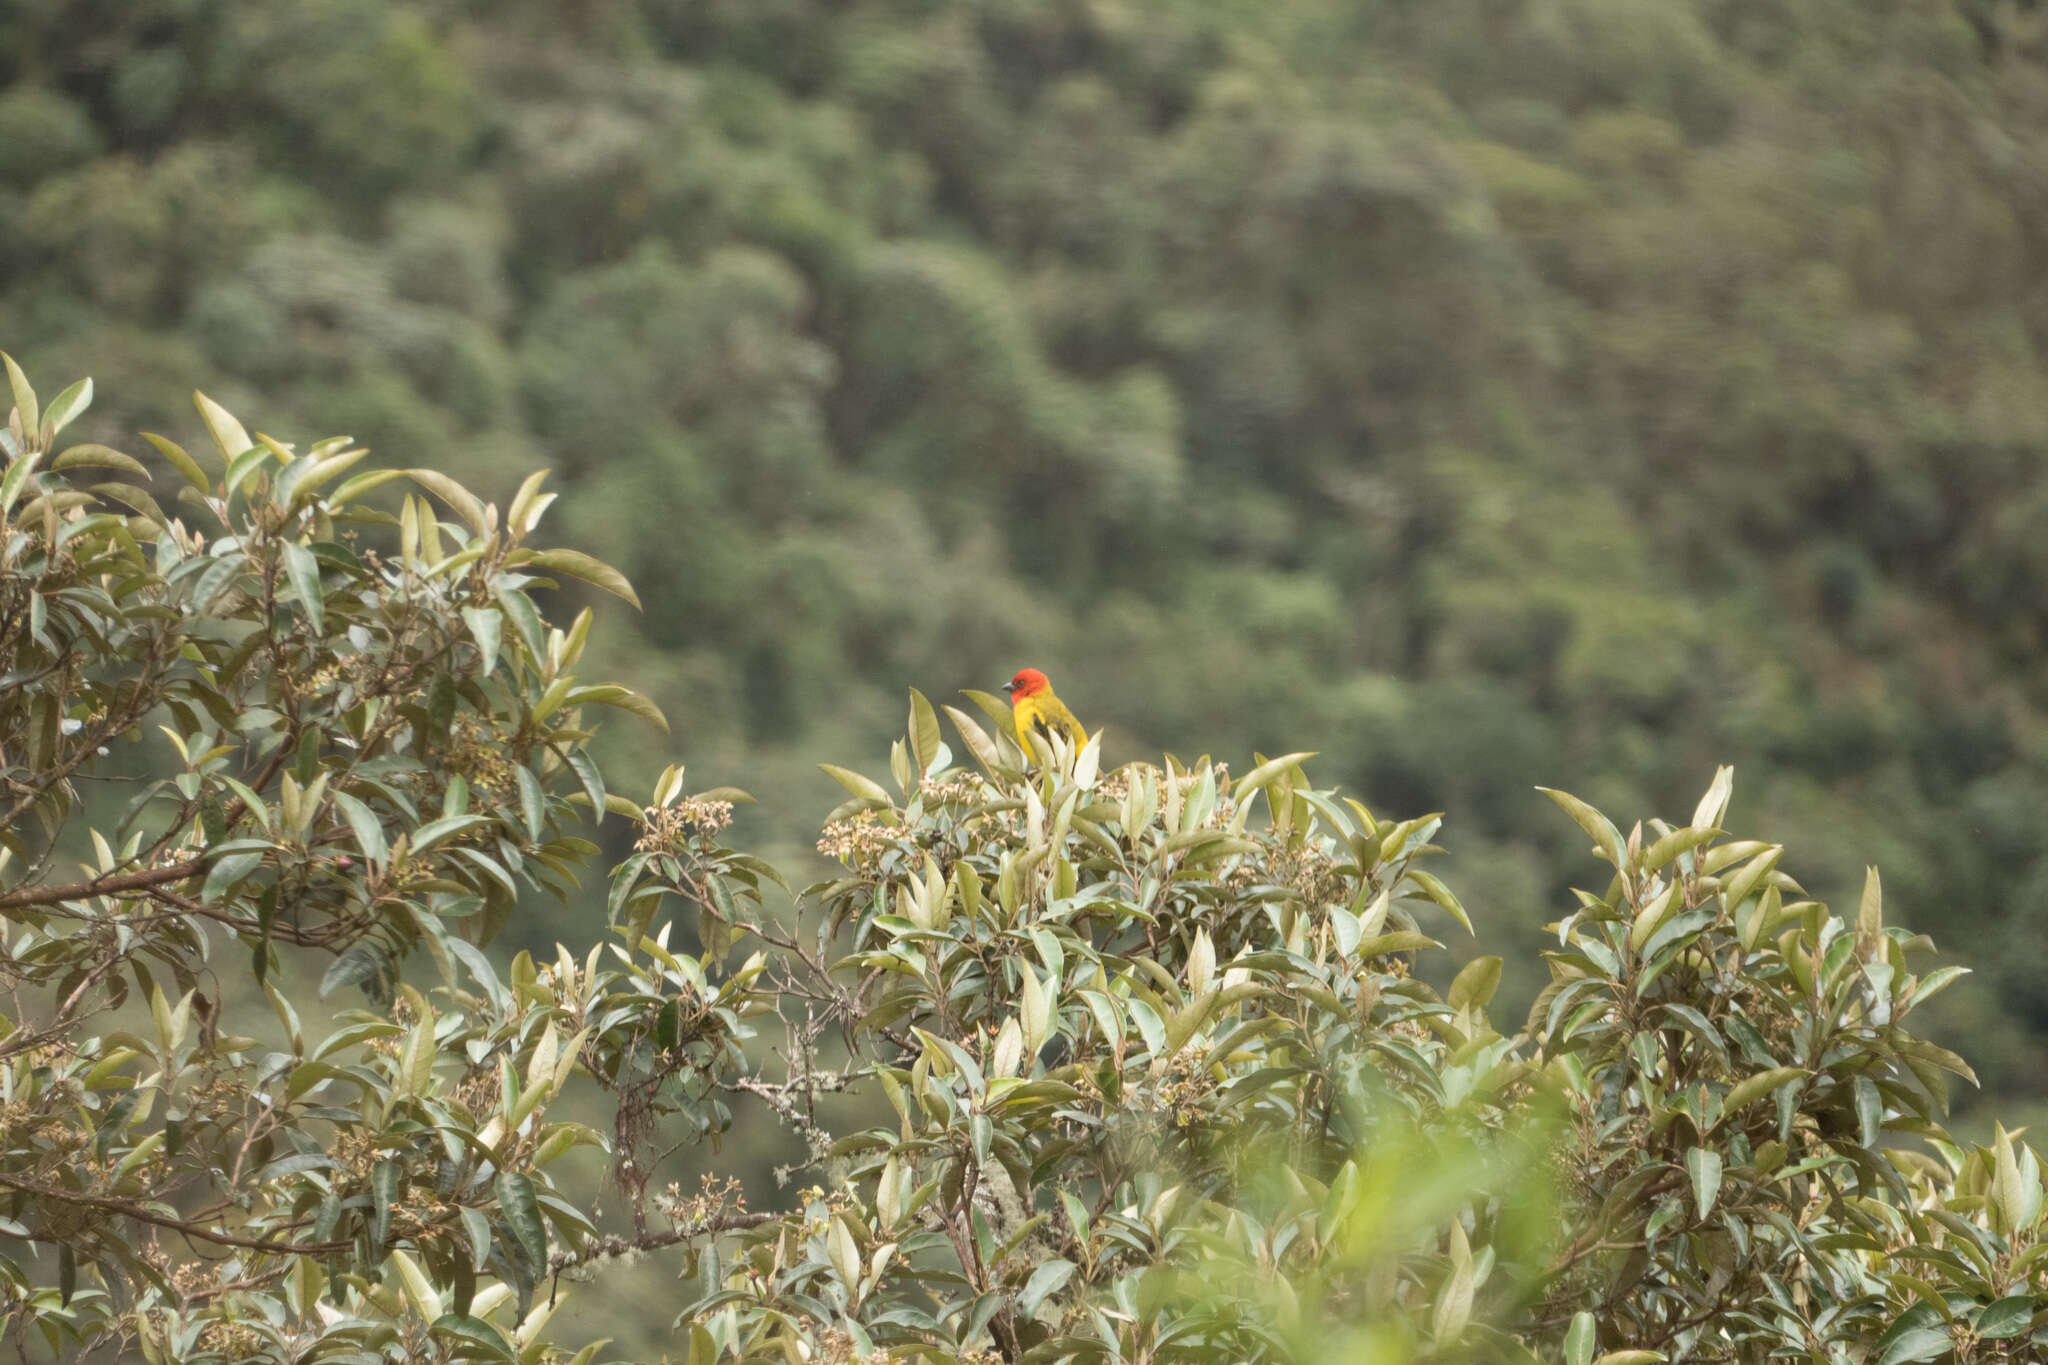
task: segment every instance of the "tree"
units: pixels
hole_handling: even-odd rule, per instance
[[[994,696],[945,715],[916,693],[885,784],[850,770],[819,845],[842,869],[783,907],[779,872],[720,841],[740,794],[663,774],[644,807],[611,793],[585,745],[600,705],[662,721],[638,692],[575,679],[593,617],[551,627],[535,596],[568,576],[635,600],[624,579],[587,555],[528,543],[550,499],[530,477],[502,513],[433,469],[357,470],[366,452],[323,441],[299,452],[198,398],[213,454],[149,437],[163,464],[57,438],[92,398],[83,381],[41,410],[10,359],[14,404],[0,489],[0,756],[10,810],[1,835],[0,1290],[12,1339],[57,1355],[125,1342],[151,1360],[568,1359],[547,1330],[560,1291],[626,1255],[669,1249],[680,1277],[672,1355],[681,1360],[1169,1361],[1404,1360],[1961,1362],[2028,1358],[2048,1321],[2042,1174],[2032,1150],[2001,1128],[1989,1148],[1962,1148],[1939,1127],[1947,1077],[1970,1070],[1903,1022],[1960,971],[1920,967],[1927,940],[1885,925],[1875,874],[1852,923],[1803,898],[1776,844],[1725,837],[1726,768],[1686,824],[1617,825],[1572,796],[1552,794],[1594,842],[1608,879],[1556,925],[1550,984],[1513,1037],[1487,1018],[1502,959],[1476,958],[1441,993],[1424,980],[1431,922],[1473,928],[1459,899],[1430,869],[1441,817],[1387,818],[1306,778],[1307,752],[1259,760],[1239,778],[1211,759],[1102,770],[1098,744],[1022,753]],[[610,873],[606,923],[567,927],[551,961],[483,952],[517,897],[566,890],[599,852],[576,828],[608,814],[633,822],[637,842]],[[669,1158],[715,1144],[746,1110],[797,1137],[810,1188],[754,1209],[721,1174],[685,1191]],[[365,998],[316,1039],[290,987],[312,975]],[[557,1159],[586,1145],[608,1155],[609,1228]],[[157,471],[182,480],[175,519],[141,485]]]

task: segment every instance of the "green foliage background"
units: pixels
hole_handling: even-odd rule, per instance
[[[1159,751],[1320,749],[1319,774],[1396,810],[1450,812],[1467,899],[1514,963],[1564,897],[1577,849],[1531,784],[1562,786],[1612,809],[1683,811],[1716,760],[1742,767],[1751,817],[1789,843],[1817,894],[1843,900],[1876,861],[1904,922],[1930,925],[1990,986],[1945,996],[1946,1028],[1997,1092],[2037,1093],[2048,1021],[2048,751],[2042,741],[2048,429],[2048,19],[2024,0],[990,0],[645,0],[644,4],[79,1],[0,9],[0,317],[31,373],[98,375],[106,395],[77,436],[181,429],[194,386],[290,430],[349,430],[391,463],[439,466],[503,501],[529,469],[553,465],[567,491],[556,533],[619,564],[648,601],[594,668],[646,688],[676,725],[668,751],[615,734],[629,789],[680,757],[696,781],[747,785],[788,824],[749,837],[797,844],[835,798],[811,763],[866,760],[900,727],[906,683],[939,697],[1042,665],[1120,759]]]

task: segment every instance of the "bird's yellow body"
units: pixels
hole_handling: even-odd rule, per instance
[[[1035,754],[1033,735],[1037,736],[1050,747],[1052,737],[1056,734],[1063,736],[1076,753],[1087,743],[1088,734],[1073,713],[1053,691],[1047,676],[1035,669],[1026,669],[1019,672],[1006,689],[1011,693],[1014,727],[1027,756]]]

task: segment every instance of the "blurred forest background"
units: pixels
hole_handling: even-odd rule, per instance
[[[1738,765],[1737,832],[1768,829],[1819,896],[1847,901],[1875,861],[1896,911],[1983,975],[1944,998],[1946,1029],[2015,1119],[2048,1083],[2048,11],[2018,0],[440,0],[15,0],[0,7],[0,336],[47,388],[93,373],[104,397],[75,435],[137,450],[138,427],[191,438],[196,385],[285,440],[349,431],[393,464],[435,464],[503,497],[533,467],[553,466],[566,495],[553,534],[620,564],[649,605],[642,617],[612,603],[590,671],[646,689],[675,723],[665,744],[630,719],[611,723],[616,770],[638,792],[671,757],[764,799],[738,835],[802,872],[817,822],[842,795],[816,761],[880,770],[911,685],[942,701],[1036,663],[1108,741],[1108,758],[1321,750],[1312,771],[1399,815],[1448,811],[1444,866],[1511,972],[1502,1020],[1533,992],[1540,933],[1591,869],[1582,838],[1532,784],[1683,819],[1720,760]],[[562,911],[539,905],[513,939],[551,943]]]

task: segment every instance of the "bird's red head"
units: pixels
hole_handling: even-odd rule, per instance
[[[1010,683],[1006,684],[1006,690],[1010,692],[1013,703],[1018,700],[1050,691],[1050,682],[1043,672],[1033,668],[1025,668],[1017,673]]]

